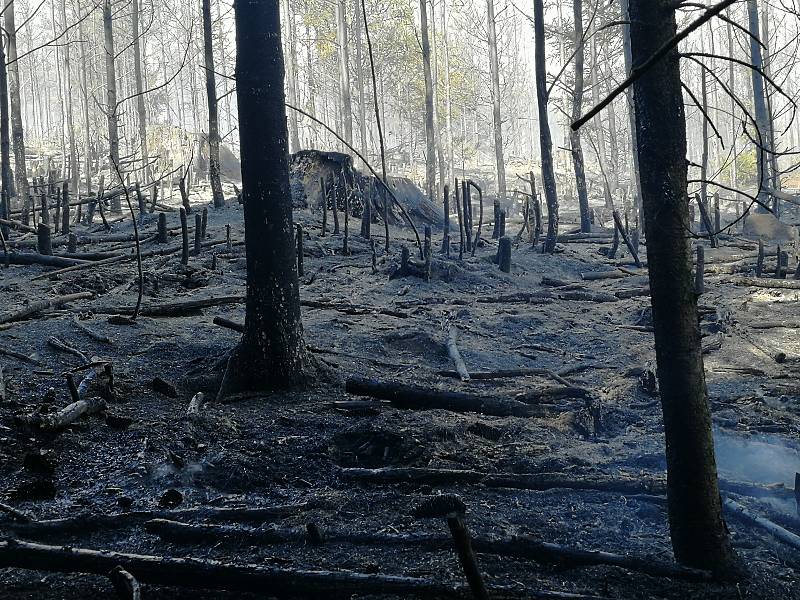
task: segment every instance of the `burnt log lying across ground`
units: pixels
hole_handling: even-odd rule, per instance
[[[323,197],[327,196],[326,207],[331,210],[335,204],[337,211],[343,211],[348,193],[352,217],[359,217],[362,213],[366,198],[371,202],[371,213],[373,222],[377,222],[383,213],[383,196],[380,183],[373,176],[363,174],[354,167],[353,158],[348,154],[315,150],[302,150],[290,156],[290,182],[294,208],[306,208],[322,211]],[[389,184],[395,197],[417,226],[426,224],[438,228],[443,227],[444,219],[441,207],[430,201],[416,185],[405,177],[389,177]],[[390,205],[389,220],[391,226],[403,226],[405,221],[396,206]],[[320,180],[325,182],[325,194]]]

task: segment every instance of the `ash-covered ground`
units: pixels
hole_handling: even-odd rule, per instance
[[[369,533],[449,533],[444,518],[422,518],[414,509],[436,493],[458,494],[466,506],[466,522],[474,536],[531,535],[540,541],[672,561],[664,504],[631,494],[562,488],[538,491],[470,484],[362,483],[344,477],[344,467],[421,467],[478,471],[493,474],[556,474],[575,481],[604,475],[646,480],[665,476],[664,442],[659,399],[649,383],[654,361],[646,270],[633,267],[626,254],[612,261],[599,252],[605,241],[564,242],[556,255],[542,255],[523,240],[514,247],[511,274],[502,273],[492,261],[497,248],[488,226],[475,256],[458,260],[457,237],[449,260],[439,255],[441,233],[434,232],[433,280],[389,277],[399,262],[401,243],[415,251],[411,230],[393,228],[390,254],[383,253],[382,224],[374,225],[378,273],[373,273],[370,245],[358,236],[359,218],[350,219],[350,255],[342,255],[342,234],[321,236],[321,214],[304,210],[294,212],[305,233],[301,298],[316,305],[303,307],[304,339],[320,366],[318,382],[310,389],[220,404],[212,400],[222,361],[240,334],[212,323],[215,316],[243,322],[243,304],[230,303],[167,317],[143,316],[130,325],[108,316],[137,302],[136,264],[129,261],[38,278],[53,268],[15,265],[0,271],[1,310],[8,314],[35,300],[90,290],[95,296],[2,328],[0,347],[30,357],[27,361],[0,353],[7,395],[0,407],[0,501],[40,519],[134,511],[308,504],[305,508],[276,521],[273,526]],[[724,283],[736,275],[710,273],[700,300],[707,376],[717,438],[720,476],[726,481],[759,484],[766,490],[761,499],[726,491],[725,495],[800,535],[792,490],[800,461],[797,449],[800,347],[797,336],[799,291],[763,289]],[[751,576],[737,583],[698,583],[647,575],[611,566],[567,567],[487,554],[477,555],[488,586],[530,591],[550,590],[610,598],[799,598],[800,553],[753,526],[731,517],[728,522],[735,548]],[[123,528],[90,527],[35,538],[45,544],[298,569],[408,575],[450,584],[465,584],[454,549],[336,543],[257,543],[236,538],[195,543],[167,541],[137,523]],[[230,223],[234,245],[208,245],[183,268],[179,253],[144,259],[144,309],[191,299],[245,295],[242,208],[234,201],[222,210],[209,209],[208,242],[222,241]],[[343,380],[354,375],[505,399],[565,382],[591,391],[589,398],[555,401],[536,417],[500,417],[435,410],[401,410],[383,402],[367,408],[333,404],[356,398],[344,392]],[[104,414],[91,416],[56,434],[22,425],[18,417],[61,408],[70,402],[64,374],[82,366],[82,359],[47,343],[52,337],[113,365],[114,393]],[[0,569],[0,597],[5,599],[113,597],[113,589],[106,576]],[[454,368],[446,349],[447,327],[459,329],[458,344],[468,370],[540,369],[539,373],[465,382],[439,373]],[[754,242],[732,236],[718,249],[705,249],[709,267],[737,254],[741,264],[755,263]],[[144,598],[243,598],[243,594],[144,585]],[[186,418],[189,400],[200,389],[210,398],[199,421]],[[7,515],[0,514],[0,536],[26,538]],[[621,278],[583,281],[582,273],[625,269]],[[143,222],[143,240],[155,231],[156,214]],[[544,277],[559,280],[578,295],[541,283]],[[82,245],[80,251],[104,251],[120,243]],[[111,342],[95,340],[75,325],[75,319]],[[113,224],[114,234],[131,231],[129,218]],[[89,392],[96,396],[107,382],[102,374]],[[155,385],[155,377],[174,385],[175,391]],[[178,213],[168,214],[170,228],[178,227]],[[194,197],[194,211],[202,210],[204,198]]]

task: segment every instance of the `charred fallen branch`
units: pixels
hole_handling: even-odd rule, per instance
[[[202,589],[210,589],[262,593],[267,589],[271,595],[349,597],[354,594],[407,595],[426,597],[464,598],[463,589],[419,578],[346,572],[288,570],[252,565],[228,564],[208,559],[174,558],[78,548],[53,546],[18,540],[0,541],[0,567],[8,567],[55,572],[96,574],[105,576],[113,569],[119,567],[134,575],[139,582]]]
[[[383,484],[406,483],[437,485],[460,484],[480,484],[486,487],[520,489],[540,491],[563,488],[564,489],[587,490],[626,494],[663,494],[667,488],[664,480],[652,478],[648,479],[618,478],[602,476],[588,476],[584,478],[571,477],[561,474],[494,474],[469,470],[455,470],[407,467],[403,468],[386,467],[373,469],[361,468],[344,468],[340,472],[345,479],[366,483]]]
[[[24,309],[11,313],[0,317],[0,324],[8,323],[25,319],[44,311],[62,306],[73,301],[92,298],[95,295],[91,292],[78,292],[80,293],[71,294],[29,303]]]
[[[347,380],[346,391],[351,394],[370,397],[390,401],[395,408],[420,410],[439,409],[462,413],[471,412],[495,416],[507,416],[530,417],[543,415],[541,410],[522,402],[481,396],[460,392],[447,391],[407,385],[396,382],[389,382],[355,377]]]
[[[20,535],[29,537],[61,535],[79,532],[86,533],[97,531],[122,529],[137,526],[154,519],[201,519],[208,522],[268,523],[305,512],[319,506],[311,503],[300,504],[243,508],[226,508],[200,507],[170,510],[136,511],[112,514],[84,513],[58,519],[44,520],[33,520],[7,525]]]
[[[321,536],[312,536],[307,528],[295,528],[283,529],[272,527],[249,528],[236,525],[222,525],[192,524],[163,519],[145,522],[145,529],[167,541],[188,544],[228,543],[261,545],[314,543],[319,544],[347,544],[369,546],[406,546],[419,547],[429,551],[448,550],[452,545],[452,538],[439,534],[411,533],[404,534],[368,533],[330,529],[321,530]],[[551,564],[566,568],[600,565],[613,566],[650,575],[700,581],[711,580],[711,573],[649,558],[642,558],[594,550],[586,550],[537,540],[529,536],[513,536],[505,538],[476,536],[472,538],[473,549],[478,553],[532,560],[541,564]]]

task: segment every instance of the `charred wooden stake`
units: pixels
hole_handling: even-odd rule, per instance
[[[695,282],[695,294],[698,296],[704,294],[704,271],[705,267],[704,252],[704,246],[698,244],[696,248],[696,253],[697,257],[696,259]]]
[[[77,235],[74,233],[69,233],[67,249],[68,253],[73,254],[77,252]]]
[[[303,230],[302,225],[298,223],[296,226],[296,244],[297,262],[297,266],[298,276],[304,276],[303,249]]]
[[[139,583],[132,574],[127,571],[121,566],[118,565],[109,572],[109,578],[120,600],[141,600],[141,592]]]
[[[459,248],[459,260],[463,260],[463,254],[465,245],[464,226],[464,222],[462,214],[462,205],[460,201],[459,190],[459,182],[457,178],[455,181],[455,201],[456,207],[460,241]]]
[[[472,226],[471,203],[471,199],[469,187],[467,181],[462,181],[462,193],[463,217],[465,237],[465,250],[470,253],[472,249]]]
[[[461,515],[453,513],[447,516],[448,525],[451,532],[456,550],[470,588],[476,600],[489,600],[489,596],[478,567],[476,556],[472,548],[471,537]]]
[[[342,250],[344,255],[349,255],[349,227],[350,205],[350,194],[346,189],[345,192],[344,220],[344,230],[343,243]]]
[[[322,226],[321,237],[325,237],[327,232],[327,217],[328,213],[327,206],[327,193],[324,178],[320,177],[320,184],[322,199],[322,208],[323,212],[322,217]]]
[[[340,232],[339,226],[338,209],[338,200],[336,191],[335,187],[331,190],[332,202],[332,214],[334,223],[334,227],[333,234],[339,234]]]
[[[55,203],[54,228],[54,233],[59,233],[60,229],[61,219],[61,191],[59,187],[55,195]]]
[[[68,182],[64,181],[62,188],[61,199],[62,197],[62,221],[61,230],[64,235],[69,235],[70,231],[70,220],[71,218],[69,200],[69,191]]]
[[[431,227],[426,224],[424,231],[425,238],[424,241],[425,276],[426,283],[431,281],[432,244],[431,234]]]
[[[208,209],[204,208],[202,212],[201,229],[201,238],[204,240],[207,236],[208,214]]]
[[[787,251],[782,251],[779,245],[777,251],[778,259],[776,273],[776,278],[781,279],[785,279],[787,272],[789,256]]]
[[[37,247],[39,254],[46,255],[53,255],[52,249],[50,228],[46,223],[40,222],[38,226],[37,237]]]
[[[202,219],[201,215],[196,213],[195,216],[194,239],[194,243],[193,256],[199,256],[201,252],[202,238]]]
[[[40,199],[41,207],[40,223],[43,223],[49,225],[50,219],[48,202],[48,198],[46,192],[42,191]]]
[[[618,211],[614,210],[612,214],[614,219],[616,230],[618,230],[632,257],[636,266],[641,267],[642,265],[635,248],[630,239],[621,221]]]
[[[168,239],[167,224],[167,220],[165,212],[160,212],[158,217],[157,232],[156,242],[160,244],[167,243]]]
[[[228,253],[232,252],[231,228],[230,224],[226,224],[226,250]]]
[[[362,208],[361,229],[360,234],[363,239],[371,239],[371,200],[373,187],[371,186],[366,194],[362,194]]]
[[[708,233],[711,246],[715,249],[717,246],[716,233],[708,213],[705,200],[701,198],[699,194],[696,194],[696,199],[705,231]]]
[[[481,188],[471,180],[468,180],[467,184],[468,188],[473,187],[478,191],[479,199],[479,219],[472,250],[472,256],[475,256],[475,252],[480,242],[481,236],[481,231],[483,224],[483,197]]]
[[[470,376],[457,345],[457,337],[458,331],[456,327],[450,325],[448,328],[448,336],[446,345],[447,347],[448,353],[454,364],[461,381],[470,381]]]
[[[140,183],[136,181],[134,188],[137,199],[139,212],[139,223],[143,222],[144,216],[147,212],[146,201],[144,195],[141,190]]]
[[[760,238],[758,241],[758,254],[755,272],[756,277],[761,277],[763,271],[764,261],[764,247],[763,242]]]
[[[618,231],[615,226],[613,234],[613,240],[612,245],[608,253],[608,257],[612,259],[616,258],[617,253],[619,245],[619,236]]]
[[[185,208],[181,207],[180,212],[180,216],[182,239],[182,256],[181,260],[182,264],[187,265],[189,260],[189,240],[188,236],[187,213]]]
[[[376,248],[374,239],[370,239],[370,246],[372,258],[372,271],[373,275],[378,273],[377,264]]]
[[[401,248],[401,260],[400,271],[404,276],[409,270],[410,251],[404,244]]]
[[[449,258],[450,254],[450,214],[449,191],[449,184],[445,184],[444,189],[444,213],[443,236],[441,251],[441,253]]]
[[[498,252],[498,262],[500,270],[506,273],[510,273],[511,267],[511,252],[512,242],[511,238],[507,236],[500,237]]]

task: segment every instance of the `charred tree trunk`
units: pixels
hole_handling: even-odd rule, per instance
[[[279,6],[277,2],[236,2],[235,9],[237,46],[236,71],[247,264],[247,290],[245,328],[242,340],[231,355],[220,391],[220,397],[244,391],[255,391],[290,386],[304,382],[309,364],[303,341],[289,179],[286,109],[284,103],[284,68],[281,42]]]
[[[575,53],[575,71],[572,112],[572,121],[577,120],[581,116],[584,87],[584,33],[582,17],[582,0],[573,0],[574,26],[574,32],[576,48]],[[584,159],[579,130],[570,130],[570,138],[572,159],[576,182],[576,188],[579,204],[581,231],[587,233],[591,231],[591,220],[589,212],[588,197],[584,163]]]
[[[766,212],[769,201],[768,187],[770,178],[769,173],[769,159],[767,155],[767,150],[769,146],[769,120],[766,102],[763,77],[760,71],[763,66],[762,52],[760,42],[760,34],[759,15],[756,0],[747,0],[749,23],[751,64],[755,68],[751,69],[754,113],[758,133],[754,137],[760,147],[756,147],[758,198],[760,205],[756,205],[756,212]]]
[[[492,88],[493,126],[497,181],[497,195],[498,201],[503,202],[506,195],[506,180],[502,131],[500,95],[500,80],[494,4],[494,0],[487,0],[487,24],[488,42]]]
[[[548,228],[544,248],[545,252],[552,253],[555,249],[558,232],[558,201],[552,153],[552,142],[547,111],[548,98],[547,89],[546,55],[543,0],[534,0],[535,69],[540,136],[541,162],[542,175],[545,198],[548,209]]]
[[[0,177],[2,185],[2,196],[0,196],[0,217],[6,219],[10,217],[10,197],[12,177],[10,161],[9,103],[8,92],[8,80],[5,53],[0,42]],[[8,239],[8,228],[3,226],[3,238]]]
[[[73,192],[77,193],[77,189],[79,178],[79,172],[74,122],[74,111],[72,86],[70,82],[71,76],[70,44],[72,43],[71,32],[65,29],[66,39],[63,50],[63,59],[64,79],[66,83],[64,86],[65,106],[65,119],[69,148],[69,184]],[[61,0],[61,17],[65,28],[68,28],[66,0]],[[67,180],[66,172],[61,175]],[[138,1],[134,0],[134,5]]]
[[[286,54],[286,59],[285,57],[287,85],[289,96],[289,102],[294,106],[298,106],[297,83],[296,73],[297,69],[296,46],[296,31],[294,18],[289,0],[282,0],[284,5],[284,12],[287,23],[286,31],[287,37],[287,43],[285,44]],[[290,110],[288,114],[289,120],[288,124],[289,128],[290,141],[289,150],[291,154],[300,150],[299,127],[298,116],[296,111]]]
[[[205,79],[208,111],[209,127],[208,143],[209,147],[209,180],[212,191],[214,207],[219,208],[224,207],[224,198],[220,178],[220,161],[219,157],[220,141],[218,113],[218,101],[216,91],[216,83],[214,67],[212,30],[210,0],[202,0],[202,12],[204,48]]]
[[[339,47],[339,77],[341,101],[341,112],[343,128],[343,137],[348,144],[352,145],[353,141],[352,134],[352,106],[350,82],[349,61],[349,47],[347,29],[347,20],[345,0],[336,0],[337,39],[337,43]]]
[[[434,117],[433,84],[431,65],[431,53],[427,12],[427,0],[419,0],[422,54],[425,94],[425,122],[426,144],[426,192],[429,198],[433,202],[437,200],[436,171],[436,147]]]
[[[109,156],[112,181],[118,180],[115,165],[119,166],[119,143],[117,105],[117,92],[113,27],[111,0],[105,0],[103,4],[103,21],[107,100],[106,105],[106,113],[108,130]],[[111,199],[111,209],[116,212],[121,212],[121,203],[119,195]],[[117,181],[118,185],[124,185],[123,181]]]
[[[5,26],[8,39],[7,51],[8,67],[8,85],[10,109],[11,129],[15,162],[15,179],[17,196],[26,209],[30,203],[26,164],[24,135],[20,89],[19,65],[17,59],[16,27],[15,18],[15,2],[10,2],[5,9]],[[22,211],[27,214],[26,210]]]
[[[146,182],[150,180],[150,169],[148,168],[149,156],[147,140],[147,123],[142,70],[141,37],[145,34],[140,31],[140,15],[139,0],[131,0],[132,12],[133,34],[134,35],[133,48],[134,74],[136,98],[136,107],[138,131],[143,173],[143,178]]]
[[[696,299],[693,282],[691,249],[686,234],[689,225],[687,189],[686,132],[678,53],[674,49],[636,82],[634,95],[639,159],[642,169],[641,176],[658,374],[665,429],[668,472],[668,510],[673,549],[677,560],[689,566],[721,572],[729,572],[735,560],[723,519],[717,476],[709,406],[703,366]],[[630,0],[630,12],[633,65],[642,64],[676,34],[675,5],[667,0]]]

